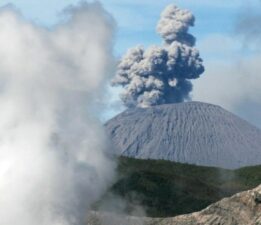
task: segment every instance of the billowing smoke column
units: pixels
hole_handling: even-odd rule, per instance
[[[107,143],[102,127],[91,114],[94,98],[102,87],[105,79],[110,72],[113,58],[111,51],[113,38],[114,22],[98,3],[89,4],[83,3],[64,11],[66,20],[50,29],[46,29],[25,20],[11,5],[0,10],[0,155],[0,225],[83,225],[86,212],[91,203],[97,200],[105,189],[113,176],[114,164],[104,153]]]
[[[163,12],[157,27],[157,30],[164,40],[164,46],[153,46],[145,50],[144,48],[139,46],[128,50],[126,54],[121,60],[118,66],[118,70],[113,81],[113,85],[120,85],[124,87],[124,91],[121,95],[122,100],[127,107],[147,107],[161,104],[182,102],[189,98],[189,94],[192,89],[191,79],[196,79],[205,71],[198,50],[193,47],[195,44],[195,39],[192,35],[188,33],[189,27],[194,25],[195,18],[190,11],[180,9],[174,5],[169,5]]]

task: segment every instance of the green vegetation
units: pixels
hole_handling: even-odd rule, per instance
[[[120,209],[129,214],[137,214],[137,206],[142,206],[147,216],[156,217],[165,217],[188,213],[200,210],[224,197],[227,197],[241,191],[256,187],[261,183],[261,166],[249,167],[239,169],[234,171],[217,168],[191,165],[159,160],[141,160],[121,157],[119,158],[118,171],[119,179],[112,185],[110,189],[99,202],[95,204],[95,208],[104,206],[106,202],[113,196],[118,196],[125,200],[126,204],[115,204],[114,209],[103,207],[106,210],[118,210]]]

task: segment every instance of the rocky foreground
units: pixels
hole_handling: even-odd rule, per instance
[[[121,216],[112,214],[106,214],[94,212],[89,213],[87,220],[87,225],[195,225],[193,224],[200,225],[261,225],[261,185],[255,189],[237,194],[229,198],[226,198],[216,203],[211,205],[202,211],[186,215],[183,215],[171,218],[142,218]]]

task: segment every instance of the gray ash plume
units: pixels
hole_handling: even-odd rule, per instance
[[[162,46],[152,46],[145,50],[141,45],[128,50],[119,63],[117,72],[112,84],[117,86],[119,85],[124,87],[124,90],[120,96],[126,107],[147,107],[161,104],[182,102],[190,98],[189,94],[192,90],[192,84],[190,80],[198,78],[204,71],[204,67],[198,51],[194,46],[196,41],[195,37],[188,33],[190,27],[194,25],[195,18],[190,11],[181,9],[174,5],[169,5],[162,13],[157,28],[158,33],[162,36],[164,43]]]

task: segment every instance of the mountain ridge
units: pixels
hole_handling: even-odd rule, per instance
[[[212,167],[208,167],[185,164],[162,160],[146,160],[122,157],[117,158],[117,178],[99,201],[94,204],[92,210],[100,210],[108,212],[121,213],[128,215],[139,216],[141,212],[138,209],[142,208],[142,212],[149,217],[173,217],[179,215],[190,213],[201,210],[225,197],[230,197],[236,193],[254,188],[261,183],[261,165],[241,168],[236,170],[230,170]]]

